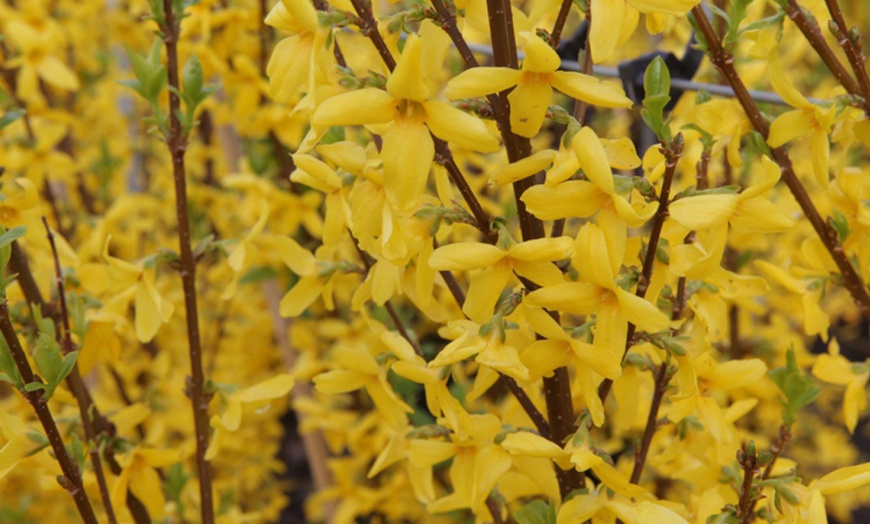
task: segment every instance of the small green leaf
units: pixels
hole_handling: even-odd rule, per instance
[[[16,120],[22,117],[26,112],[24,109],[15,109],[6,111],[2,117],[0,117],[0,129],[4,128]]]
[[[821,389],[815,385],[814,380],[809,376],[802,373],[797,365],[794,351],[791,347],[787,353],[787,365],[769,372],[768,374],[786,397],[783,402],[783,421],[786,426],[791,426],[794,422],[798,410],[811,403],[819,396]]]
[[[185,64],[182,70],[182,75],[183,89],[184,93],[194,99],[199,95],[203,87],[203,73],[201,65],[197,57],[193,54]]]
[[[670,100],[670,76],[669,71],[663,59],[659,55],[648,66],[644,75],[644,85],[645,95],[641,115],[644,121],[662,142],[670,142],[670,130],[665,120],[664,109]]]
[[[534,500],[517,511],[513,515],[518,524],[556,524],[556,514],[555,509],[552,505],[541,500]]]
[[[6,376],[8,380],[4,380],[20,388],[22,384],[22,378],[16,365],[10,349],[4,337],[0,337],[0,371]]]

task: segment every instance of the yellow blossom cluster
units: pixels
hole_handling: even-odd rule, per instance
[[[870,84],[859,40],[866,9],[860,1],[815,0],[388,0],[136,0],[128,2],[31,0],[0,3],[0,468],[0,522],[277,522],[294,486],[314,485],[304,505],[308,522],[546,523],[807,522],[848,521],[870,498],[870,457],[851,438],[866,435],[870,293],[870,125]],[[654,51],[685,53],[689,39],[707,57],[694,79],[730,86],[733,98],[672,89],[666,60],[652,59],[632,90],[592,73]],[[279,455],[289,409],[297,422],[311,478],[288,477]],[[757,103],[748,88],[773,91],[781,104]],[[575,38],[583,51],[567,57],[561,42]]]

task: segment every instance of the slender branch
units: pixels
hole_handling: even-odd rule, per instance
[[[204,524],[214,523],[214,507],[211,472],[205,456],[208,447],[210,434],[208,408],[211,395],[206,392],[201,343],[198,322],[196,283],[196,267],[191,248],[191,228],[189,219],[184,155],[186,147],[186,141],[178,116],[180,112],[180,101],[176,91],[180,89],[177,45],[180,31],[180,13],[173,13],[173,0],[163,0],[165,23],[163,30],[167,59],[168,81],[172,89],[169,94],[170,127],[166,142],[172,159],[180,249],[180,274],[183,287],[191,368],[191,376],[186,389],[192,404],[194,419],[196,446],[196,464],[199,478],[201,519]]]
[[[486,505],[493,519],[494,524],[504,524],[505,522],[502,516],[501,506],[494,496],[489,496],[486,501]]]
[[[60,433],[48,407],[43,391],[22,391],[22,393],[34,409],[64,475],[58,477],[58,481],[72,496],[79,513],[85,523],[94,524],[98,522],[90,502],[87,497],[77,465],[68,453]],[[32,383],[37,380],[30,366],[10,319],[8,305],[4,297],[0,302],[0,330],[11,352],[24,384]]]
[[[570,8],[573,3],[573,0],[563,0],[552,31],[549,36],[550,46],[554,49],[558,48],[561,39],[561,35],[570,12]]]
[[[770,478],[776,461],[784,451],[791,438],[791,431],[789,427],[785,425],[781,425],[779,431],[777,439],[771,447],[770,451],[773,456],[773,460],[766,466],[762,476],[763,481]]]
[[[79,376],[79,381],[72,380],[68,381],[77,400],[83,427],[88,444],[89,452],[102,500],[107,516],[108,521],[113,524],[117,522],[100,457],[98,445],[94,428],[87,410],[87,402],[83,400],[81,389],[85,387],[81,381],[78,369],[77,362],[74,366],[75,373]],[[64,355],[75,350],[75,345],[72,340],[68,309],[66,304],[65,291],[62,271],[53,233],[44,215],[42,219],[51,248],[54,261],[56,286],[58,290],[60,309],[60,313],[63,329],[62,347]]]
[[[677,134],[672,144],[662,148],[666,158],[666,166],[659,198],[659,206],[654,218],[652,229],[646,251],[641,274],[638,279],[635,295],[640,298],[644,298],[650,282],[658,245],[665,220],[668,216],[669,194],[678,160],[682,152],[682,141],[681,134]],[[623,359],[635,341],[636,326],[632,323],[628,323],[627,334]],[[613,384],[613,379],[605,379],[601,384],[598,391],[599,397],[603,402],[608,396]]]
[[[870,319],[870,296],[862,280],[849,260],[842,246],[837,243],[837,235],[821,216],[812,201],[806,189],[797,177],[790,159],[784,147],[771,148],[771,156],[780,167],[783,179],[838,267],[843,278],[844,285],[851,294],[860,312],[866,319]],[[701,7],[696,5],[692,12],[707,43],[711,61],[721,72],[731,86],[737,98],[755,129],[766,139],[769,134],[769,128],[766,121],[750,96],[742,80],[734,67],[732,55],[722,47],[721,43]]]
[[[743,481],[739,493],[740,496],[737,508],[737,517],[741,524],[751,524],[755,519],[755,513],[753,509],[758,497],[757,491],[753,489],[753,482],[759,470],[758,456],[755,452],[754,444],[751,441],[748,446],[744,445],[737,453],[737,460],[744,473]]]
[[[658,413],[669,382],[672,375],[669,369],[669,365],[666,361],[661,363],[655,377],[655,387],[653,396],[647,421],[640,445],[636,450],[635,455],[635,461],[630,480],[631,483],[638,484],[642,474],[653,437],[658,427]]]
[[[787,15],[795,24],[840,84],[851,94],[860,95],[859,86],[851,76],[836,56],[822,34],[818,22],[798,5],[796,0],[789,0],[784,8]]]
[[[860,94],[864,99],[864,106],[866,111],[870,112],[870,79],[864,64],[864,58],[860,41],[860,35],[856,33],[854,40],[850,35],[850,32],[844,18],[837,0],[825,0],[828,10],[832,16],[833,24],[828,25],[837,39],[840,46],[844,50],[851,67],[858,81],[860,89]]]
[[[535,425],[537,430],[540,435],[546,438],[550,438],[551,434],[550,426],[546,419],[537,408],[525,392],[513,378],[506,375],[500,374],[500,378],[506,387],[514,396]]]

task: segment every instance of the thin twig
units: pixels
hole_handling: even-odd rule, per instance
[[[64,475],[58,477],[59,482],[72,496],[82,520],[88,524],[98,524],[96,516],[84,488],[78,466],[68,453],[60,433],[50,411],[42,390],[35,391],[22,391],[22,393],[34,409]],[[8,305],[4,297],[0,302],[0,330],[11,352],[17,368],[24,384],[32,383],[37,381],[19,341],[10,319]]]
[[[851,76],[836,56],[824,37],[817,21],[800,7],[795,0],[789,0],[784,9],[786,14],[795,24],[837,80],[850,94],[860,95],[859,86]]]
[[[860,35],[856,35],[856,40],[853,40],[850,35],[850,31],[847,25],[837,0],[824,0],[833,21],[829,26],[837,39],[839,44],[845,53],[852,69],[857,79],[860,90],[860,94],[864,99],[864,106],[866,111],[870,112],[870,79],[864,64],[864,58],[862,50],[860,46]]]
[[[177,93],[180,88],[177,47],[180,30],[180,13],[173,13],[173,0],[163,0],[165,24],[162,28],[167,58],[168,82],[173,89],[169,94],[169,106],[170,126],[166,142],[172,159],[180,249],[180,274],[183,286],[191,369],[191,376],[186,389],[192,404],[196,443],[196,464],[199,478],[201,519],[204,524],[214,523],[214,507],[211,472],[205,456],[209,443],[209,421],[208,406],[211,395],[206,393],[201,343],[198,321],[196,282],[196,267],[191,248],[191,230],[188,207],[184,156],[186,147],[186,142],[178,116],[180,112],[180,101]]]
[[[117,522],[99,452],[99,448],[94,427],[90,419],[90,415],[87,410],[88,406],[81,393],[81,388],[85,387],[79,376],[78,363],[74,363],[74,371],[79,377],[79,381],[69,380],[70,385],[77,400],[83,427],[89,448],[89,453],[108,521],[113,524]],[[68,309],[66,302],[63,275],[54,237],[45,215],[42,219],[51,248],[54,261],[56,286],[57,286],[60,306],[60,313],[63,330],[62,341],[63,353],[65,354],[75,351],[75,345],[72,340]]]
[[[635,295],[640,298],[645,298],[651,277],[660,238],[664,223],[668,216],[669,195],[677,163],[682,151],[682,140],[679,133],[670,145],[661,149],[665,155],[665,172],[663,176],[662,188],[659,197],[659,206],[653,221],[652,229],[647,246],[641,273],[638,279]],[[623,360],[630,348],[635,342],[636,325],[629,322],[627,332]],[[608,396],[613,384],[613,379],[606,379],[600,384],[598,393],[602,403]]]
[[[561,35],[570,12],[570,8],[573,3],[573,0],[563,0],[552,31],[549,36],[549,40],[550,46],[554,49],[558,48],[561,39]]]
[[[822,218],[805,188],[798,178],[788,155],[783,147],[771,148],[771,157],[780,166],[782,178],[838,267],[843,278],[844,285],[852,296],[860,312],[865,318],[870,319],[870,296],[862,280],[849,260],[842,246],[837,243],[837,234]],[[691,11],[707,43],[711,61],[723,74],[732,88],[754,128],[767,140],[769,133],[768,124],[750,96],[742,80],[734,67],[733,58],[729,52],[723,48],[720,41],[701,7],[697,6]]]
[[[635,461],[630,480],[631,483],[638,484],[642,474],[653,437],[658,427],[658,413],[669,382],[672,375],[669,371],[669,365],[667,361],[663,361],[660,365],[655,377],[654,394],[651,403],[650,409],[641,442],[635,453]]]

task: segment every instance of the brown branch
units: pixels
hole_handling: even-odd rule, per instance
[[[570,12],[570,8],[573,3],[573,0],[563,0],[552,31],[549,36],[549,40],[550,46],[554,49],[558,48],[561,39],[561,35]]]
[[[486,501],[486,505],[493,519],[494,524],[504,524],[505,522],[502,516],[501,507],[497,499],[493,496],[489,496]]]
[[[96,433],[88,412],[88,403],[82,392],[85,386],[81,379],[77,363],[75,363],[70,375],[75,374],[79,380],[70,379],[68,382],[76,398],[79,409],[83,427],[88,444],[89,451],[103,504],[106,512],[108,521],[113,524],[117,522],[100,457]],[[61,322],[63,327],[62,344],[64,354],[75,351],[75,345],[72,340],[68,309],[66,304],[65,291],[62,271],[53,233],[44,215],[42,219],[54,260],[56,285],[58,290]]]
[[[838,43],[844,51],[852,69],[858,81],[860,89],[860,94],[864,99],[864,103],[865,111],[870,112],[870,79],[864,64],[864,58],[860,42],[860,35],[856,35],[856,39],[852,39],[839,5],[838,0],[825,0],[828,10],[832,17],[833,24],[829,24],[829,27],[837,39]]]
[[[737,517],[741,524],[751,524],[755,519],[755,513],[753,509],[758,498],[757,490],[753,490],[753,482],[759,470],[759,463],[757,453],[756,455],[754,445],[751,441],[748,446],[744,444],[741,450],[737,451],[737,460],[740,467],[744,472],[743,481],[739,493],[739,500],[737,508]]]
[[[653,220],[653,224],[645,255],[641,274],[638,279],[635,295],[640,298],[644,298],[650,282],[656,254],[664,222],[668,216],[669,194],[673,179],[677,162],[682,151],[682,140],[679,133],[672,144],[662,148],[666,158],[666,168],[663,177],[662,188],[659,197],[659,207]],[[623,359],[635,341],[636,326],[629,322],[627,332],[626,341]],[[608,396],[613,384],[613,379],[605,379],[601,384],[598,391],[599,397],[603,402]]]
[[[860,312],[865,318],[870,319],[870,296],[862,280],[849,260],[842,246],[838,245],[836,232],[824,221],[812,201],[806,189],[797,177],[790,159],[784,147],[771,148],[771,156],[780,167],[782,174],[782,178],[838,267],[843,278],[844,285],[852,296]],[[731,86],[737,98],[755,129],[767,140],[769,129],[766,121],[750,96],[742,80],[734,67],[732,55],[722,47],[721,43],[700,6],[696,6],[692,12],[708,46],[709,55],[713,63],[721,72]]]
[[[653,396],[647,421],[640,445],[636,450],[635,455],[635,461],[630,480],[631,483],[638,484],[642,474],[653,437],[658,427],[658,413],[669,382],[672,375],[669,369],[669,365],[666,361],[661,363],[655,377],[655,387]]]
[[[78,466],[68,453],[56,424],[50,411],[43,391],[22,391],[22,393],[34,409],[64,475],[58,477],[58,481],[71,495],[79,513],[85,523],[94,524],[98,522],[93,509],[84,488]],[[4,297],[0,303],[0,330],[11,352],[17,368],[25,385],[37,381],[19,341],[9,316],[8,305]]]
[[[198,322],[196,283],[196,268],[191,247],[191,230],[188,208],[184,155],[186,147],[186,141],[179,118],[180,102],[177,92],[180,88],[177,44],[180,31],[180,13],[173,13],[173,0],[163,0],[165,23],[162,28],[167,58],[168,82],[174,90],[169,92],[169,107],[170,125],[166,142],[172,159],[180,249],[180,274],[183,287],[191,368],[191,376],[186,388],[193,409],[196,446],[196,464],[199,478],[201,519],[204,524],[214,523],[214,507],[211,472],[205,456],[209,443],[209,421],[208,406],[211,395],[205,391],[205,380],[202,363],[202,352]]]
[[[859,86],[851,76],[836,56],[824,37],[817,21],[800,7],[795,0],[789,0],[784,9],[786,14],[796,25],[827,67],[842,86],[851,94],[860,95]]]
[[[525,392],[513,378],[509,376],[500,373],[500,378],[506,387],[514,396],[535,425],[538,432],[541,436],[549,439],[551,435],[550,425]]]

